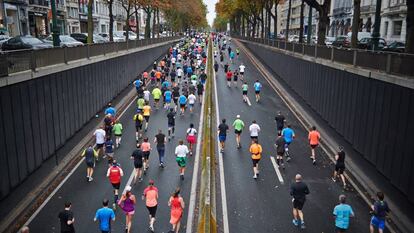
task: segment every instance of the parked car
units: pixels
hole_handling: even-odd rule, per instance
[[[393,42],[383,48],[383,51],[394,52],[402,53],[405,52],[405,43],[396,41]]]
[[[367,38],[372,37],[370,32],[358,32],[357,36],[357,40],[359,41],[364,38]],[[351,41],[352,36],[352,32],[348,32],[347,35],[347,37],[351,38],[350,39]]]
[[[6,35],[0,35],[0,47],[1,49],[1,45],[9,39],[12,38]]]
[[[297,35],[292,35],[288,37],[288,42],[298,42],[299,40],[299,36]]]
[[[341,47],[339,48],[346,47],[350,47],[351,41],[350,42],[350,37],[346,36],[339,36],[332,42],[332,46],[337,47]]]
[[[124,32],[120,31],[114,31],[113,34],[113,41],[116,42],[125,42],[126,40],[126,36],[125,38]]]
[[[328,35],[325,39],[325,45],[328,46],[332,46],[333,42],[335,41],[335,37],[328,37]]]
[[[81,42],[76,40],[73,38],[67,35],[59,35],[60,45],[60,47],[75,47],[82,46],[85,44]],[[53,39],[51,34],[50,36],[46,37],[43,41],[52,45],[53,45]]]
[[[363,49],[373,50],[374,44],[373,38],[369,37],[365,38],[362,38],[358,43],[358,48]],[[382,49],[387,45],[385,40],[383,38],[379,38],[379,45],[378,43],[379,49]]]
[[[85,44],[87,43],[88,34],[86,33],[71,33],[73,34],[69,35],[78,41],[79,41]],[[108,41],[102,37],[98,34],[93,34],[93,43],[104,43]]]
[[[33,49],[37,50],[38,49],[51,48],[54,46],[40,40],[40,39],[27,35],[25,36],[18,36],[11,38],[2,44],[2,50],[16,50],[29,49]]]

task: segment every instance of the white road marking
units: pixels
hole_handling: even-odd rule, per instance
[[[250,103],[249,97],[246,96],[246,101],[249,106],[251,106],[251,101]]]
[[[26,222],[23,226],[28,226],[40,212],[46,205],[51,199],[60,189],[71,176],[82,163],[85,159],[84,156],[68,174],[63,180],[55,189],[45,200],[41,205]],[[122,117],[129,107],[136,101],[136,97],[133,98],[133,99],[124,110],[120,113],[119,118]]]
[[[274,157],[272,156],[270,156],[271,161],[275,170],[280,183],[283,184],[284,184],[284,181],[281,173],[279,169],[279,167],[276,162]]]

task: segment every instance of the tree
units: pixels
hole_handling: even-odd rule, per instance
[[[300,16],[300,24],[299,39],[299,43],[303,43],[303,39],[304,23],[304,9],[305,3],[304,5],[304,0],[301,1]]]
[[[328,15],[330,10],[331,0],[323,0],[323,4],[321,4],[316,0],[305,0],[305,1],[309,6],[313,8],[319,13],[318,32],[318,44],[320,45],[324,45],[326,36],[326,32],[329,25],[329,17]]]
[[[129,39],[130,23],[129,23],[131,15],[132,15],[131,10],[134,4],[135,4],[135,0],[121,0],[121,4],[124,9],[126,12],[126,16],[125,23],[126,21],[125,30],[125,36],[127,42]]]
[[[406,20],[407,26],[406,31],[407,29],[406,40],[406,50],[404,50],[408,53],[414,53],[414,1],[407,0],[407,16]]]
[[[351,43],[351,47],[353,48],[357,48],[358,37],[357,37],[359,29],[360,15],[360,8],[361,0],[353,0],[353,15],[352,28]]]
[[[140,31],[139,32],[140,22],[140,18],[138,14],[138,10],[140,9],[140,6],[137,0],[135,0],[134,8],[135,20],[136,24],[136,28],[135,32],[137,35],[137,39],[139,39]]]
[[[291,1],[293,0],[289,0],[288,9],[287,18],[286,27],[285,40],[288,41],[289,33],[290,20],[291,16]]]
[[[92,12],[93,0],[88,0],[87,10],[88,10],[88,28],[88,33],[87,42],[88,44],[92,44],[93,42],[93,35],[94,25],[93,21]]]
[[[114,0],[106,0],[105,2],[108,7],[109,17],[109,39],[112,43],[113,39],[113,31],[114,21],[113,10],[113,6]]]

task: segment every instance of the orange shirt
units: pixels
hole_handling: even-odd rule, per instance
[[[311,131],[310,131],[308,135],[308,139],[310,143],[310,145],[317,145],[319,144],[320,136],[319,132],[315,130]]]
[[[141,150],[144,152],[147,152],[151,150],[151,147],[149,142],[142,142],[141,146]]]
[[[151,111],[151,107],[149,105],[145,105],[143,108],[143,116],[150,116]]]
[[[252,159],[261,159],[262,148],[260,144],[255,143],[250,146],[250,152],[252,155],[251,154]]]
[[[146,198],[146,206],[149,207],[153,207],[157,205],[158,194],[158,190],[157,188],[153,186],[148,186],[144,191],[144,195]]]
[[[148,72],[144,72],[143,74],[143,78],[146,78],[144,79],[148,78]]]
[[[160,71],[157,71],[155,74],[156,78],[159,79],[161,78],[162,74]]]

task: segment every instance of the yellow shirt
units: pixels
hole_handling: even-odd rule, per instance
[[[143,116],[150,116],[151,112],[151,107],[149,105],[145,105],[143,108]]]

